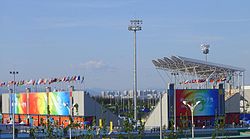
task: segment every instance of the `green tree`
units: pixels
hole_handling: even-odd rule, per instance
[[[142,139],[144,136],[144,131],[145,127],[144,123],[140,120],[139,119],[140,123],[140,126],[138,128],[138,134],[140,139]]]
[[[170,132],[168,136],[168,139],[177,139],[176,133],[174,131],[174,122],[173,117],[170,121]]]
[[[128,138],[131,138],[132,136],[131,132],[133,131],[133,125],[129,119],[127,116],[123,123],[123,129],[124,129],[127,134],[128,132]]]
[[[35,139],[35,128],[31,128],[29,129],[30,131],[30,136],[34,139]]]

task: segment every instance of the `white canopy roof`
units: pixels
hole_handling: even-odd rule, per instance
[[[226,65],[209,62],[195,59],[183,57],[181,56],[172,56],[170,57],[165,57],[161,59],[153,60],[152,61],[156,68],[170,71],[171,72],[177,72],[188,73],[195,74],[200,77],[204,77],[206,78],[211,77],[218,78],[225,77],[230,74],[233,74],[237,72],[243,72],[246,70],[245,69],[237,67]]]

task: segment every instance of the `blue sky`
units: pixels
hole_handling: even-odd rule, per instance
[[[151,61],[152,59],[161,58],[165,56],[178,55],[198,59],[204,59],[204,55],[201,53],[200,46],[203,43],[209,43],[211,47],[208,57],[208,61],[246,68],[246,83],[250,84],[249,66],[250,52],[250,14],[250,1],[246,0],[237,1],[227,0],[211,0],[207,1],[193,0],[184,1],[176,0],[173,1],[163,0],[156,1],[132,0],[65,0],[0,0],[0,81],[7,81],[13,79],[9,74],[10,70],[14,69],[19,71],[18,79],[34,79],[52,77],[59,77],[69,75],[85,75],[86,88],[99,88],[123,90],[124,89],[132,89],[133,85],[133,34],[127,30],[130,19],[137,18],[143,20],[143,30],[138,33],[138,89],[157,88],[165,88],[159,75],[155,69]]]

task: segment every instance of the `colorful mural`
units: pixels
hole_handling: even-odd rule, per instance
[[[187,113],[188,116],[191,116],[191,113],[189,108],[185,105],[183,103],[184,100],[190,103],[194,103],[198,101],[201,101],[201,103],[197,105],[195,109],[194,110],[194,116],[210,116],[215,115],[218,111],[218,98],[219,94],[218,93],[218,89],[200,89],[198,90],[176,90],[176,114],[177,116],[184,115]]]
[[[30,114],[47,114],[47,95],[46,93],[38,92],[36,93],[29,93],[29,110]]]
[[[50,92],[49,95],[49,101],[50,111],[50,115],[69,115],[70,107],[69,108],[70,100],[70,96],[69,92]]]
[[[19,93],[15,95],[15,114],[26,114],[27,112],[27,94],[25,93]]]
[[[70,93],[68,92],[48,92],[50,93],[43,92],[39,92],[33,93],[33,92],[28,94],[26,93],[17,93],[14,98],[15,98],[15,113],[18,114],[28,114],[26,113],[33,114],[40,114],[45,115],[43,114],[48,114],[48,110],[47,108],[49,103],[50,116],[51,115],[69,115],[70,108],[69,103],[70,105]],[[29,109],[28,107],[29,105]]]

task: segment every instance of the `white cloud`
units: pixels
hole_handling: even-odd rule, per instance
[[[110,71],[114,71],[115,67],[114,69],[113,67],[108,65],[101,60],[91,60],[84,63],[82,63],[78,66],[82,69],[91,70],[99,70]]]
[[[105,65],[103,62],[104,61],[98,60],[90,60],[90,61],[80,64],[81,67],[85,69],[100,69],[106,66]]]

